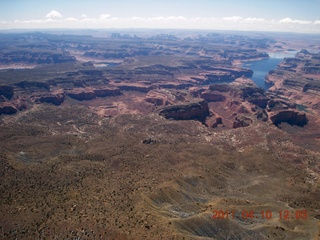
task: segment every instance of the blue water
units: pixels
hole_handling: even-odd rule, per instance
[[[281,52],[279,53],[269,53],[270,58],[262,60],[247,62],[243,64],[243,67],[250,68],[254,73],[251,79],[256,83],[256,85],[264,89],[264,90],[268,90],[272,85],[265,82],[265,77],[269,72],[270,71],[276,69],[278,64],[286,57],[294,57],[296,52]]]

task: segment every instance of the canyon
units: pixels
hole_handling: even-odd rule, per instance
[[[232,239],[315,239],[319,237],[320,135],[320,56],[317,36],[263,33],[222,33],[182,31],[175,34],[134,33],[124,31],[119,33],[106,31],[103,36],[43,33],[0,34],[0,120],[0,193],[0,239],[22,238],[57,239],[77,238],[84,239]],[[295,56],[286,58],[266,75],[265,80],[271,87],[263,90],[251,79],[254,73],[245,63],[269,59],[269,54],[293,50],[297,52]],[[288,210],[292,216],[298,211],[308,211],[308,218],[298,220],[293,217],[284,221],[277,216],[277,212]],[[212,219],[213,211],[235,210],[235,218]],[[267,210],[273,211],[273,220],[261,219],[259,213]],[[243,210],[256,212],[256,219],[243,219]]]

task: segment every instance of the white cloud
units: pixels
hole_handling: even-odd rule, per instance
[[[167,17],[159,16],[160,17],[155,17],[144,19],[147,21],[162,21],[166,22],[171,21],[186,21],[190,20],[182,16],[171,16]]]
[[[238,16],[235,16],[231,17],[224,17],[223,20],[228,21],[238,21],[242,20],[242,17]]]
[[[312,21],[302,20],[296,20],[289,18],[283,18],[285,19],[281,19],[279,22],[279,23],[290,24],[300,24],[305,25],[314,23]]]
[[[267,21],[265,19],[261,18],[248,18],[244,19],[244,22],[257,23],[261,23]]]
[[[279,19],[269,19],[250,17],[245,18],[240,16],[234,16],[221,18],[207,17],[197,17],[189,18],[182,16],[173,16],[143,17],[136,16],[132,17],[113,17],[109,14],[102,14],[94,18],[90,18],[83,14],[78,18],[71,17],[63,18],[59,12],[55,11],[51,11],[44,19],[32,20],[20,20],[4,22],[0,20],[0,29],[17,28],[161,28],[202,29],[225,30],[266,31],[283,31],[316,33],[320,33],[320,20],[309,21],[305,20],[297,20],[289,18]]]
[[[62,18],[62,14],[55,10],[53,10],[47,14],[46,17],[47,18],[52,18],[50,19],[55,18]]]
[[[315,22],[314,20],[314,25],[320,25],[320,20],[316,20]]]
[[[112,16],[109,14],[101,14],[100,17],[101,20],[104,20]]]
[[[137,17],[131,17],[130,20],[135,21],[145,21],[146,19],[145,18]]]
[[[77,22],[78,20],[78,19],[71,17],[67,18],[66,17],[65,21],[70,22]]]
[[[167,18],[168,20],[173,21],[180,20],[178,21],[182,20],[183,21],[188,19],[182,16],[171,16]]]

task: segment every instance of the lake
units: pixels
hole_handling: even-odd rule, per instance
[[[268,53],[270,57],[270,58],[262,60],[253,61],[244,63],[242,67],[250,68],[254,73],[252,77],[251,78],[256,84],[258,86],[264,89],[264,90],[268,90],[272,85],[265,82],[265,76],[270,72],[268,71],[273,70],[277,68],[277,66],[284,58],[289,57],[294,57],[296,53],[297,52],[279,52],[275,53]]]

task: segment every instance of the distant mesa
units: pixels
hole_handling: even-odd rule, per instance
[[[142,84],[143,83],[116,83],[112,85],[114,85],[121,90],[128,91],[138,91],[147,93],[148,92],[152,89],[154,88],[154,86]]]
[[[205,74],[206,79],[201,83],[204,84],[209,84],[223,82],[231,82],[238,78],[243,77],[247,77],[249,78],[253,76],[253,72],[251,69],[243,68],[236,68],[238,67],[228,68],[215,67],[207,66],[208,67],[202,66],[206,71],[207,69],[209,73]]]
[[[8,50],[0,53],[0,63],[7,64],[15,63],[32,64],[53,64],[71,62],[75,62],[76,58],[60,51],[56,50],[52,50],[52,52],[47,52],[45,49],[37,51],[36,50],[32,51],[27,50],[23,49],[24,50],[16,50],[8,51]],[[38,47],[41,48],[41,46]]]
[[[45,90],[50,90],[50,85],[46,82],[29,81],[23,81],[16,83],[13,85],[24,89],[32,89],[36,88],[38,90],[40,88],[47,89]]]

